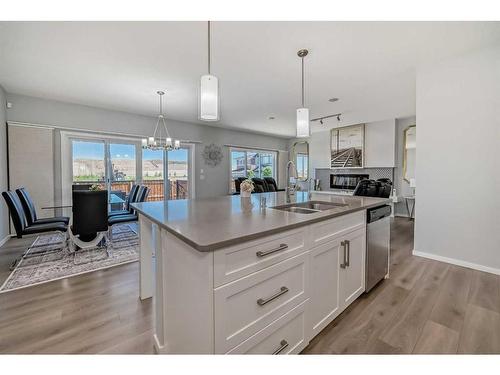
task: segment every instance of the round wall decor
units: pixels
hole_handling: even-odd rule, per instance
[[[222,149],[221,147],[213,143],[212,144],[205,146],[203,153],[203,159],[204,157],[205,164],[213,167],[217,166],[221,162],[223,158],[223,154]]]

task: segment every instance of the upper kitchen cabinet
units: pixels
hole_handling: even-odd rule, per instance
[[[396,127],[396,123],[395,119],[367,123],[365,127],[365,135],[364,150],[365,154],[364,167],[395,167],[395,147]]]
[[[309,141],[309,151],[310,167],[313,172],[317,168],[330,168],[330,131],[328,130],[318,132],[313,132]]]

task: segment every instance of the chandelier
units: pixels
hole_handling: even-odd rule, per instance
[[[180,148],[180,140],[174,140],[173,142],[171,137],[170,137],[163,112],[163,95],[166,93],[163,91],[156,91],[159,96],[159,113],[156,125],[153,136],[146,138],[142,139],[142,149],[159,150],[164,150],[168,151],[172,150],[176,150]]]

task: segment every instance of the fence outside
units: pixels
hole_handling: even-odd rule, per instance
[[[169,195],[168,199],[174,200],[177,199],[184,199],[188,198],[188,180],[169,180]],[[164,180],[146,180],[141,183],[150,189],[148,196],[147,201],[157,201],[164,200]],[[123,199],[128,195],[135,181],[119,181],[111,183],[111,191],[119,196]],[[76,182],[79,184],[97,184],[101,189],[105,189],[105,184],[101,181],[87,181],[85,182]]]

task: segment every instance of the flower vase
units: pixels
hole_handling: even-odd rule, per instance
[[[241,197],[244,198],[249,198],[251,196],[251,192],[247,191],[241,191],[240,194]]]

